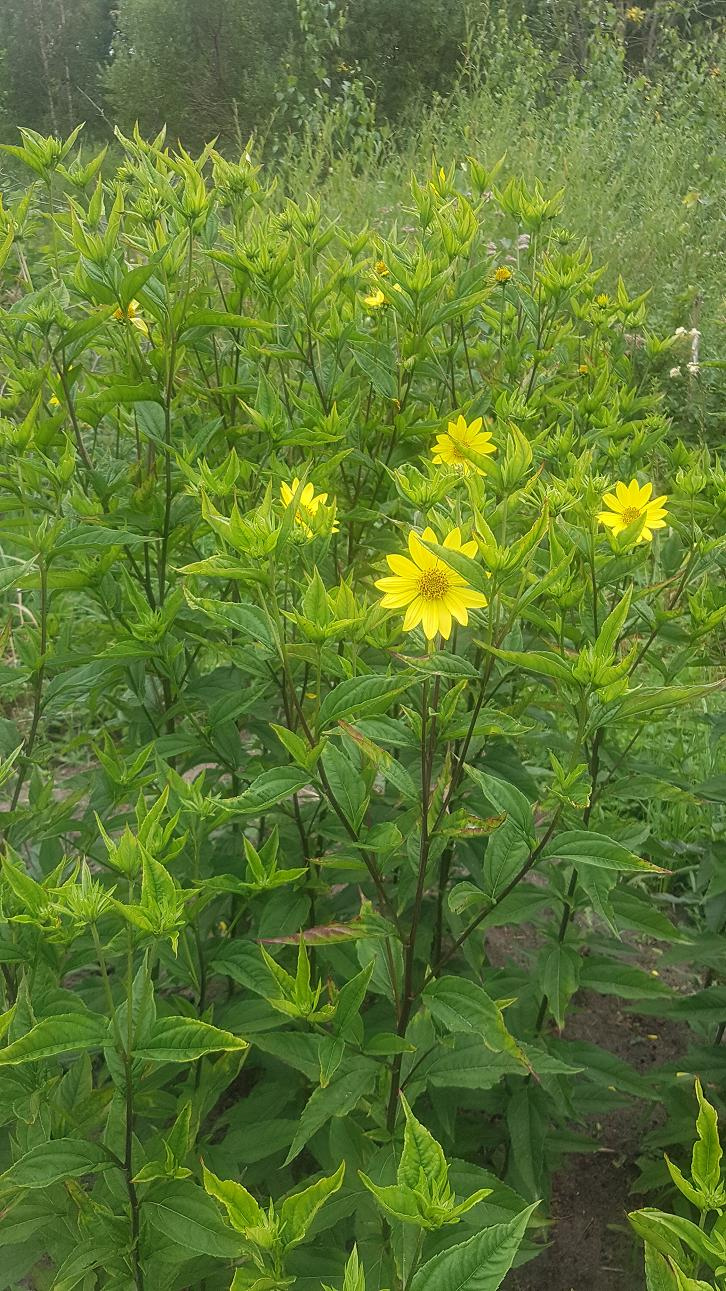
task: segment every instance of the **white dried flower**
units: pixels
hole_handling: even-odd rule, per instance
[[[686,327],[681,326],[676,329],[675,334],[674,332],[675,337],[679,337],[684,336],[688,334]]]
[[[689,362],[687,365],[687,369],[690,375],[694,376],[699,375],[700,367],[699,363],[695,362]]]
[[[669,376],[674,379],[681,375],[681,370],[680,366],[675,366],[670,369]]]

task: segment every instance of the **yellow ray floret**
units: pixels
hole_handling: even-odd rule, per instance
[[[634,478],[629,485],[619,481],[615,486],[615,491],[604,495],[603,504],[607,509],[598,513],[598,520],[612,531],[614,535],[618,535],[636,521],[643,518],[643,526],[637,541],[651,541],[654,530],[666,527],[667,513],[663,504],[668,500],[666,494],[652,499],[653,486],[650,482],[640,486]]]
[[[304,486],[298,498],[295,519],[308,535],[312,535],[312,531],[309,521],[317,515],[319,508],[327,503],[328,493],[322,493],[316,494],[312,482],[308,481]],[[285,507],[289,507],[300,485],[299,477],[294,478],[291,485],[283,481],[280,486],[280,496]],[[333,523],[332,532],[338,532],[338,525]]]
[[[129,304],[126,310],[119,308],[115,310],[113,316],[116,320],[129,322],[140,332],[147,337],[149,336],[149,329],[147,324],[141,315],[139,302],[133,299]]]
[[[371,310],[375,310],[386,304],[386,298],[384,294],[379,288],[375,288],[373,291],[363,297],[364,304]]]
[[[468,454],[487,455],[496,453],[496,447],[492,442],[492,432],[482,429],[482,417],[477,418],[469,424],[463,415],[459,415],[458,420],[449,422],[447,431],[438,434],[433,450],[433,463],[447,465],[467,475],[471,470],[482,475],[483,470],[468,459]]]
[[[431,640],[439,633],[447,641],[451,633],[452,618],[465,626],[468,622],[468,610],[481,608],[487,605],[486,597],[469,586],[465,579],[426,547],[423,540],[436,543],[439,539],[429,526],[421,537],[413,531],[409,534],[408,545],[410,558],[398,554],[388,555],[386,559],[393,574],[377,580],[376,587],[384,593],[382,604],[385,608],[406,609],[403,626],[407,632],[421,624],[427,638]],[[460,528],[456,527],[444,539],[442,546],[474,558],[477,549],[474,540],[462,544]]]

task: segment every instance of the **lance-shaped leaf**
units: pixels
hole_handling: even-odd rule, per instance
[[[210,1053],[222,1051],[241,1051],[249,1047],[247,1042],[228,1032],[194,1018],[177,1016],[157,1019],[144,1043],[134,1050],[134,1056],[148,1061],[180,1063],[196,1060]]]
[[[511,1267],[524,1235],[530,1216],[539,1203],[535,1202],[509,1222],[493,1226],[477,1233],[467,1241],[442,1251],[416,1272],[411,1284],[411,1291],[497,1291]]]
[[[63,1053],[101,1048],[107,1040],[109,1027],[107,1019],[99,1015],[88,1012],[62,1014],[39,1021],[27,1033],[0,1050],[0,1065],[15,1065],[48,1058]]]
[[[44,1188],[67,1179],[105,1170],[116,1164],[102,1145],[85,1139],[61,1138],[36,1145],[32,1148],[0,1176],[0,1191],[19,1188]]]
[[[622,844],[601,834],[585,830],[574,830],[561,833],[548,843],[542,853],[542,858],[557,858],[575,865],[597,866],[603,868],[622,872],[643,871],[654,873],[668,873],[670,872],[638,857]]]
[[[342,1161],[337,1171],[331,1176],[323,1177],[307,1187],[294,1193],[283,1201],[278,1211],[281,1223],[281,1238],[286,1248],[290,1248],[303,1241],[318,1212],[330,1196],[339,1191],[342,1185],[345,1172],[345,1163]]]
[[[434,1017],[448,1030],[454,1033],[478,1034],[492,1052],[507,1052],[529,1070],[529,1064],[514,1038],[509,1032],[505,1024],[502,1011],[481,986],[466,979],[450,976],[444,976],[429,983],[424,992],[424,999]]]

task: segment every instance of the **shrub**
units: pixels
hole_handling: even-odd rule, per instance
[[[562,1038],[569,1006],[579,987],[663,1005],[669,990],[628,958],[625,932],[674,943],[681,936],[657,898],[676,862],[639,819],[632,783],[663,783],[658,751],[677,714],[704,702],[718,676],[726,477],[685,424],[676,435],[662,411],[661,377],[689,351],[690,338],[649,331],[644,297],[601,290],[590,252],[559,224],[562,198],[469,159],[466,172],[435,168],[411,187],[411,233],[383,238],[325,220],[316,202],[281,206],[249,157],[234,165],[208,147],[197,160],[134,134],[112,179],[72,160],[72,144],[25,134],[16,154],[36,179],[4,219],[2,495],[4,866],[2,1095],[6,1277],[54,1286],[261,1288],[438,1288],[455,1275],[498,1286],[546,1207],[549,1175],[569,1144],[566,1121],[658,1090],[603,1047]],[[496,949],[522,929],[517,956]],[[707,786],[690,785],[691,801],[708,802]]]

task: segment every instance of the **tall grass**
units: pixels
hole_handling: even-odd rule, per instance
[[[489,164],[506,152],[505,172],[540,179],[552,190],[566,185],[564,219],[576,236],[589,236],[596,261],[607,264],[606,289],[622,274],[632,291],[652,287],[651,310],[661,326],[696,325],[704,331],[703,356],[715,357],[726,297],[726,244],[723,208],[726,108],[726,51],[715,42],[700,49],[684,47],[656,82],[627,68],[624,47],[614,31],[605,32],[591,44],[585,66],[577,73],[559,68],[556,57],[541,50],[523,24],[512,26],[493,15],[472,40],[453,93],[416,115],[394,134],[348,118],[340,108],[293,142],[283,159],[285,187],[297,196],[315,192],[330,213],[365,221],[385,232],[394,220],[406,224],[405,183],[409,170],[426,168],[433,156],[443,165],[464,164],[469,154]]]

